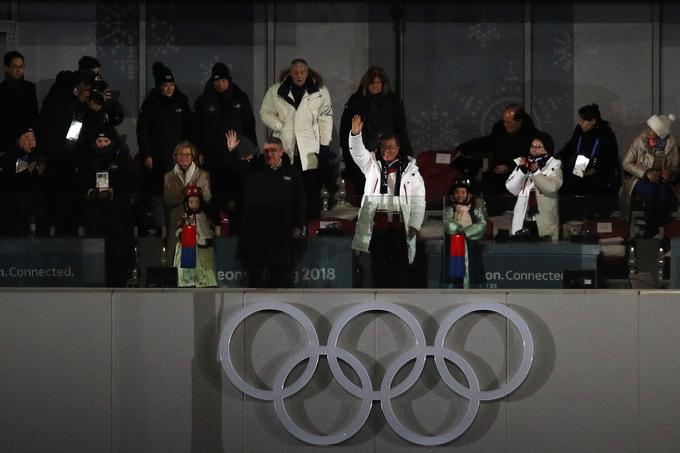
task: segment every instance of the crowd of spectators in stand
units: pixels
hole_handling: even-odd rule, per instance
[[[15,50],[4,56],[4,80],[0,85],[0,218],[0,235],[103,235],[112,239],[119,254],[110,258],[122,269],[133,238],[133,226],[167,232],[168,250],[176,250],[176,229],[186,215],[187,187],[200,192],[200,212],[205,214],[207,225],[223,225],[228,218],[232,234],[245,233],[238,255],[253,269],[252,282],[285,286],[290,279],[291,239],[297,239],[307,222],[321,216],[321,187],[328,189],[333,204],[343,160],[348,200],[361,206],[353,248],[374,254],[374,261],[391,264],[392,268],[375,268],[374,283],[383,287],[395,279],[405,282],[425,204],[407,198],[411,194],[424,197],[424,189],[409,138],[403,103],[392,90],[384,69],[370,66],[344,107],[339,130],[340,157],[331,146],[333,123],[331,96],[322,76],[303,59],[294,59],[265,94],[258,116],[271,133],[262,150],[258,149],[255,114],[248,95],[236,85],[227,64],[216,62],[202,94],[192,104],[180,89],[171,69],[160,62],[153,63],[154,85],[139,110],[136,135],[139,152],[134,157],[116,130],[126,116],[97,59],[84,55],[75,70],[60,71],[39,108],[35,85],[24,79],[25,58]],[[674,115],[653,115],[620,161],[616,135],[595,104],[581,106],[572,138],[557,151],[550,135],[537,129],[530,115],[518,104],[507,105],[488,135],[468,140],[456,147],[450,164],[466,183],[451,181],[451,205],[446,208],[447,229],[476,232],[468,240],[479,240],[485,218],[513,211],[511,235],[527,239],[560,238],[560,222],[607,217],[620,205],[621,216],[628,220],[632,201],[641,204],[645,214],[645,237],[655,237],[677,204],[680,158],[671,127]],[[268,240],[259,222],[274,224],[285,217],[285,251],[264,262],[256,252]],[[395,198],[397,210],[384,209],[385,196]],[[124,277],[122,272],[111,277],[111,283],[118,286]],[[144,214],[133,217],[135,202]],[[485,203],[469,207],[472,198]],[[301,207],[296,194],[304,197]]]

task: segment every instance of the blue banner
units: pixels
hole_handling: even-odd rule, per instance
[[[0,240],[0,286],[23,287],[106,287],[105,238],[5,238]]]

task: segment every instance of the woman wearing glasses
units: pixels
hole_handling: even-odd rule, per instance
[[[536,239],[547,237],[556,242],[559,238],[558,191],[562,185],[563,179],[561,167],[561,161],[553,157],[554,149],[554,142],[549,134],[537,131],[534,135],[531,143],[529,156],[515,159],[517,166],[507,179],[506,184],[507,190],[517,197],[513,214],[511,234],[517,237]]]

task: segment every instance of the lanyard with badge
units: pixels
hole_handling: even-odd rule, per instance
[[[582,137],[579,137],[577,145],[577,156],[576,161],[574,167],[573,174],[578,177],[583,178],[585,170],[588,165],[592,159],[596,156],[598,149],[599,142],[599,138],[596,139],[591,152],[590,157],[586,157],[585,155],[581,155],[580,152]]]
[[[76,142],[78,139],[82,129],[83,123],[77,118],[74,113],[74,117],[70,124],[69,128],[66,135],[66,139],[72,142]]]
[[[107,171],[104,171],[100,172],[96,172],[96,186],[95,186],[98,190],[99,191],[105,190],[109,188],[109,172]]]

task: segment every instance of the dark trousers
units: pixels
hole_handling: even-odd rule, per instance
[[[409,288],[408,273],[409,268],[407,247],[406,242],[406,237],[403,224],[399,223],[395,223],[386,228],[380,228],[374,227],[369,248],[371,256],[371,260],[372,288]]]
[[[124,287],[127,274],[132,263],[133,240],[132,221],[130,206],[122,200],[115,200],[111,202],[91,201],[85,201],[82,209],[83,215],[82,223],[85,228],[85,234],[89,236],[106,236],[106,262],[107,286],[118,287]]]
[[[319,187],[324,186],[328,192],[328,208],[331,209],[335,206],[336,202],[335,198],[339,188],[338,180],[339,172],[339,163],[327,166],[318,168],[319,178]]]
[[[269,266],[261,264],[251,263],[247,265],[247,286],[251,288],[291,288],[293,285],[292,270],[290,267],[278,266]]]
[[[309,220],[319,218],[321,210],[321,199],[320,195],[321,185],[318,169],[310,169],[302,172],[302,168],[299,153],[296,151],[294,162],[293,165],[301,171],[305,195],[305,221],[308,222]]]
[[[506,211],[512,210],[517,199],[511,193],[506,190],[505,183],[510,174],[497,174],[490,171],[482,174],[482,188],[489,216],[496,216],[501,215]]]
[[[675,208],[676,202],[676,197],[671,187],[664,183],[653,183],[646,180],[639,180],[635,186],[635,192],[644,203],[645,221],[645,226],[644,237],[652,237],[657,234],[660,226],[669,220],[671,211]]]
[[[618,205],[618,187],[612,184],[608,184],[597,175],[580,178],[570,173],[565,175],[563,185],[560,191],[560,200],[559,204],[560,212],[560,218],[565,221],[568,220],[588,220],[596,218],[607,218]]]
[[[57,235],[75,235],[78,233],[79,211],[79,202],[83,195],[77,192],[75,183],[77,174],[75,171],[76,165],[74,157],[70,156],[66,156],[59,159],[50,160],[50,168],[55,180],[54,195],[50,197],[51,201],[49,209],[50,222],[55,225],[55,231]]]
[[[31,233],[31,222],[35,221],[36,234],[44,235],[50,230],[47,222],[46,205],[36,197],[26,194],[0,194],[0,210],[4,213],[0,218],[0,234],[4,235],[21,236],[27,235]]]

